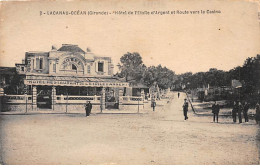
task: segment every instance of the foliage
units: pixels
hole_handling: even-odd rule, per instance
[[[142,58],[139,53],[135,52],[133,53],[129,53],[129,52],[123,55],[120,59],[121,64],[118,64],[118,65],[120,72],[119,76],[124,77],[127,82],[133,80],[133,79],[136,81],[140,81],[142,78],[145,67],[146,68],[144,64],[143,63]]]
[[[171,70],[165,67],[163,67],[160,65],[156,66],[158,67],[152,66],[148,67],[145,72],[143,77],[143,81],[147,86],[158,85],[158,87],[162,89],[166,89],[172,86],[175,77],[175,73]]]
[[[235,79],[240,81],[243,85],[243,86],[239,91],[241,100],[242,99],[247,100],[253,102],[254,105],[256,101],[259,101],[260,85],[260,55],[255,56],[257,57],[251,57],[246,59],[243,65],[244,66],[238,66],[228,71],[216,70],[218,69],[212,68],[208,70],[210,71],[204,72],[200,72],[193,74],[190,72],[185,73],[177,76],[177,80],[174,83],[175,86],[179,86],[184,85],[189,89],[194,89],[198,88],[207,87],[209,84],[212,88],[213,87],[231,86],[231,82]],[[181,89],[180,86],[179,89]]]
[[[118,65],[120,72],[119,74],[118,72],[118,76],[123,77],[125,78],[128,83],[129,81],[134,83],[139,82],[148,86],[154,86],[158,85],[160,89],[166,89],[172,86],[174,80],[175,74],[173,71],[167,68],[160,65],[156,66],[158,67],[153,66],[147,67],[143,64],[142,58],[139,53],[133,52],[135,53],[130,53],[128,52],[121,57],[120,60],[121,63],[119,64]]]
[[[212,87],[222,87],[226,86],[230,87],[232,80],[236,79],[240,81],[243,85],[240,91],[241,97],[243,99],[249,99],[247,100],[255,99],[256,102],[259,98],[260,88],[260,55],[253,57],[247,58],[242,66],[238,66],[228,71],[219,70],[215,68],[211,68],[206,72],[198,72],[193,74],[192,72],[187,72],[179,75],[175,75],[174,71],[160,65],[147,67],[143,63],[142,58],[139,53],[128,53],[121,57],[119,66],[120,72],[117,76],[125,77],[126,81],[143,83],[149,87],[153,86],[157,86],[161,89],[166,89],[172,87],[178,90],[182,89],[182,85],[186,87],[185,89],[193,89],[207,87],[208,85]]]
[[[24,94],[25,88],[24,90],[25,86],[24,81],[24,77],[23,75],[19,75],[16,71],[15,73],[12,77],[9,85],[7,85],[4,89],[5,93],[8,94],[12,95],[13,94],[18,94],[16,95]]]

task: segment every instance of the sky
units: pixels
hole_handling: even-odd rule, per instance
[[[222,70],[228,70],[242,64],[247,57],[253,57],[260,53],[260,30],[258,16],[258,7],[257,3],[243,0],[214,0],[210,1],[202,0],[165,1],[161,0],[121,1],[114,1],[110,0],[106,1],[98,0],[100,1],[68,2],[64,3],[56,2],[2,2],[0,13],[0,66],[12,67],[17,63],[21,63],[26,51],[50,51],[53,44],[59,48],[63,44],[76,44],[84,50],[89,47],[93,53],[100,56],[111,56],[115,66],[119,63],[121,56],[128,52],[138,52],[142,56],[144,64],[148,66],[160,64],[174,71],[178,74],[186,72],[194,72],[206,71],[213,67]],[[108,12],[119,11],[183,11],[220,10],[221,14],[186,14],[164,15],[94,15],[40,15],[40,11],[44,12],[57,11],[78,11],[104,11]]]

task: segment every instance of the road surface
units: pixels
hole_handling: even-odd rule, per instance
[[[212,123],[212,117],[206,116],[197,116],[190,111],[188,121],[184,121],[182,110],[182,104],[185,96],[183,93],[178,100],[176,92],[173,100],[165,106],[157,106],[155,112],[150,111],[146,114],[93,114],[89,117],[84,117],[84,114],[52,114],[18,115],[0,115],[1,122],[0,129],[1,136],[0,140],[1,146],[1,160],[2,164],[103,164],[199,164],[259,164],[259,156],[257,142],[259,128],[253,120],[248,123],[233,124],[231,118],[220,118],[218,123]]]

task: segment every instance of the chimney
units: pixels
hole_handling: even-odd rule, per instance
[[[87,53],[91,53],[91,49],[89,48],[87,48],[86,51]]]
[[[52,45],[52,50],[56,51],[57,49],[58,48],[54,45]]]

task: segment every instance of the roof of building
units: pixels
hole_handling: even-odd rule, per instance
[[[14,67],[0,67],[0,74],[8,74],[6,75],[14,74],[16,72],[16,68]]]
[[[30,56],[48,56],[49,54],[49,52],[39,51],[30,51],[25,53],[27,54],[25,55]]]
[[[63,51],[72,52],[76,52],[85,53],[85,51],[83,51],[80,47],[79,49],[78,45],[68,44],[62,44],[62,47],[57,50],[59,51]]]

